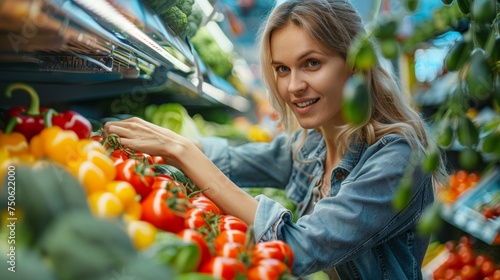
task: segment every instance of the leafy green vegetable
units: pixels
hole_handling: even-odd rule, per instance
[[[187,26],[188,21],[187,19],[187,15],[180,10],[177,6],[176,6],[169,8],[165,13],[161,14],[160,15],[161,19],[171,28],[174,33],[180,36],[182,36],[184,33]]]
[[[169,129],[185,137],[192,140],[197,140],[201,138],[201,134],[192,118],[189,115],[187,111],[181,104],[175,103],[167,103],[159,105],[149,105],[145,110],[145,116],[147,120],[153,123],[158,125]]]

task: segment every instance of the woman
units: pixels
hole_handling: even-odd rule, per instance
[[[236,147],[229,146],[226,140],[214,138],[204,139],[197,145],[174,133],[136,118],[105,124],[105,132],[119,135],[122,144],[132,149],[155,155],[160,155],[179,168],[213,201],[226,213],[236,216],[253,225],[256,241],[279,239],[289,244],[295,254],[294,275],[307,275],[320,270],[327,271],[332,279],[421,279],[421,266],[429,239],[417,233],[416,226],[424,208],[433,202],[433,181],[444,181],[445,172],[442,167],[434,176],[426,173],[416,164],[431,143],[419,115],[404,98],[392,76],[378,64],[364,74],[370,89],[372,102],[371,117],[358,127],[343,120],[341,111],[342,91],[345,83],[355,72],[346,61],[348,49],[355,36],[364,31],[362,20],[348,0],[295,0],[283,3],[272,11],[261,35],[261,63],[264,82],[287,133],[276,137],[272,143],[252,143]],[[286,189],[287,196],[297,204],[300,218],[294,223],[290,212],[276,202],[264,196],[253,198],[239,188],[252,186],[282,187]],[[405,172],[409,172],[413,181],[411,200],[405,209],[397,212],[392,206],[393,197]]]

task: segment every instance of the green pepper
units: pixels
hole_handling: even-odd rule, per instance
[[[142,252],[145,256],[163,265],[173,268],[178,274],[193,272],[197,270],[201,260],[201,251],[197,244],[185,241],[175,234],[170,232],[161,232],[158,233],[154,244]]]

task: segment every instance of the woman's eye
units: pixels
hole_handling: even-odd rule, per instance
[[[278,73],[283,73],[289,70],[288,69],[288,68],[284,66],[277,66],[276,68],[275,66],[275,71]]]
[[[307,66],[310,67],[318,67],[320,64],[321,63],[317,60],[308,60],[307,62]]]

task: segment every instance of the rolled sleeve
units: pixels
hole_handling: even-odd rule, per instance
[[[257,195],[258,205],[255,217],[254,224],[254,236],[258,242],[280,239],[282,239],[282,236],[279,236],[281,231],[280,228],[282,226],[286,223],[292,221],[292,213],[286,208],[274,200],[271,199],[264,195]]]
[[[200,141],[204,153],[228,178],[240,187],[266,187],[285,188],[288,182],[292,170],[293,162],[291,149],[287,148],[285,144],[287,138],[283,135],[274,139],[271,143],[259,142],[252,142],[237,146],[233,146],[229,145],[228,141],[220,138],[205,138]]]

